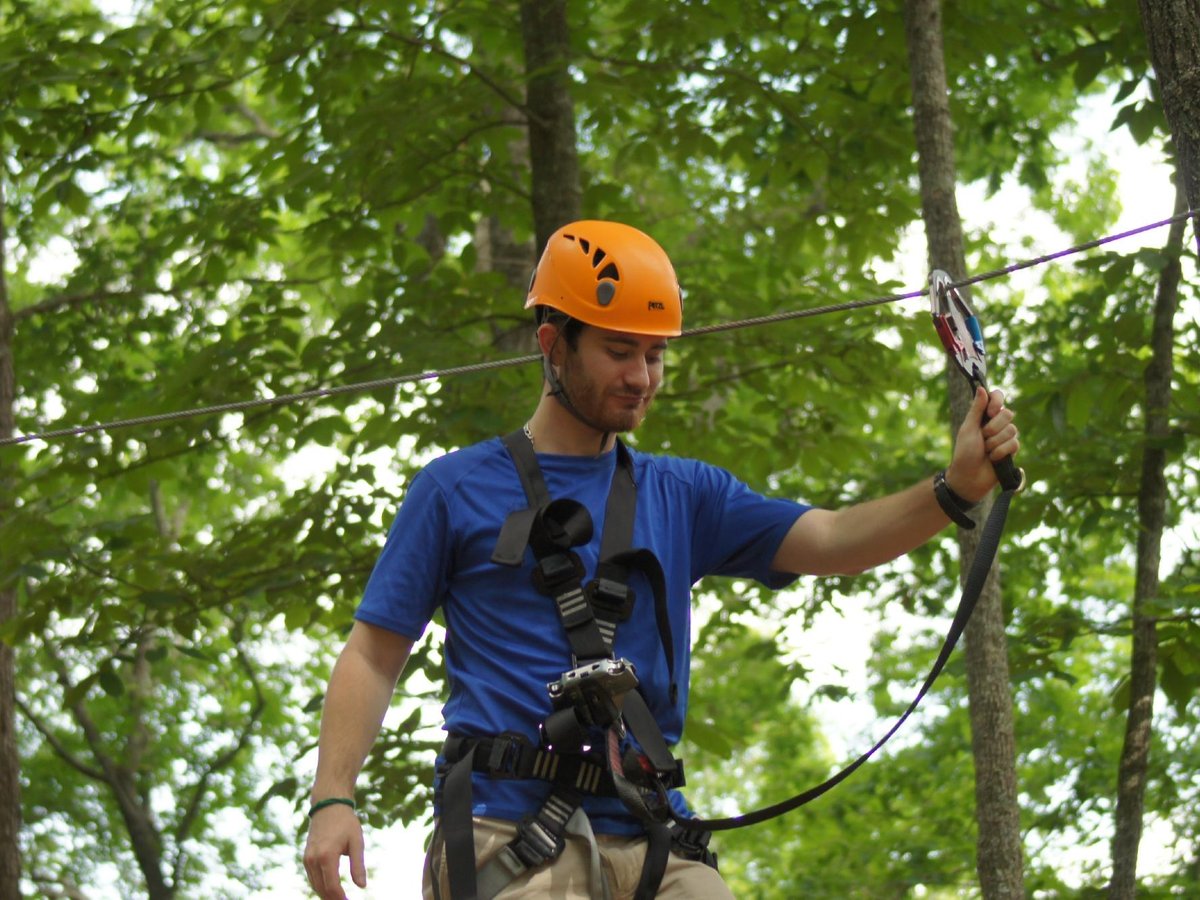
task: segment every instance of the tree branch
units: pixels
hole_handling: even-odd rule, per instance
[[[87,765],[66,748],[51,729],[47,726],[19,696],[16,699],[17,708],[43,737],[58,757],[69,766],[89,778],[101,782],[107,782],[106,773]]]
[[[510,106],[543,127],[548,125],[534,114],[524,101],[514,96],[496,80],[466,58],[458,56],[433,40],[407,35],[385,28],[373,28],[367,25],[353,25],[345,27],[344,31],[376,34],[407,45],[428,51],[453,63],[481,82]]]
[[[36,316],[99,301],[110,300],[136,300],[151,296],[166,296],[179,298],[190,292],[216,289],[232,284],[243,284],[257,287],[266,285],[281,287],[310,286],[324,283],[329,278],[275,279],[244,277],[230,279],[220,284],[215,284],[203,281],[190,285],[185,289],[149,288],[121,290],[107,289],[89,292],[57,295],[32,305],[13,311],[12,318],[14,324]]]
[[[101,767],[101,781],[115,788],[118,781],[116,764],[104,751],[102,738],[99,730],[82,702],[77,699],[67,704],[66,697],[77,688],[72,681],[61,658],[50,642],[43,642],[43,649],[50,658],[58,682],[64,691],[64,704],[79,725],[92,754]]]
[[[213,776],[229,767],[246,746],[257,727],[266,706],[265,697],[254,668],[247,658],[240,642],[240,637],[235,635],[234,644],[238,663],[251,683],[255,696],[255,702],[235,743],[223,753],[215,757],[205,768],[193,788],[185,811],[174,830],[175,843],[182,848],[205,798],[208,784]],[[178,884],[180,870],[184,861],[184,855],[181,849],[176,861],[175,879]]]
[[[243,102],[225,107],[226,112],[236,113],[251,124],[251,129],[246,132],[224,132],[205,130],[200,130],[195,133],[196,138],[223,145],[233,146],[261,139],[272,140],[280,137],[280,133],[252,108]]]
[[[93,302],[114,299],[141,299],[151,292],[145,290],[115,291],[111,289],[84,293],[59,295],[33,305],[16,310],[13,314],[14,324],[38,315]]]

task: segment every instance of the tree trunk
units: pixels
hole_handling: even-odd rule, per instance
[[[1200,0],[1139,0],[1139,10],[1159,88],[1160,98],[1174,141],[1180,184],[1190,210],[1200,210]],[[1193,232],[1200,252],[1200,227],[1193,226]]]
[[[533,215],[538,255],[555,229],[580,217],[581,195],[573,104],[568,70],[570,46],[565,0],[521,0],[521,20],[525,59]]]
[[[148,900],[174,900],[175,891],[163,871],[163,845],[161,836],[150,811],[148,799],[138,791],[135,772],[126,768],[120,768],[109,783],[129,835],[134,856],[145,880]]]
[[[1169,412],[1172,390],[1174,338],[1173,321],[1177,306],[1185,223],[1181,220],[1172,225],[1168,235],[1168,261],[1161,274],[1156,294],[1151,337],[1152,356],[1145,373],[1145,435],[1138,498],[1139,527],[1133,604],[1129,702],[1124,741],[1119,768],[1109,897],[1118,900],[1134,897],[1136,890],[1137,862],[1142,831],[1146,783],[1153,728],[1153,710],[1157,681],[1157,635],[1154,605],[1158,595],[1160,558],[1167,497],[1165,440],[1170,434]],[[1181,174],[1177,182],[1176,211],[1183,212],[1187,203]]]
[[[21,823],[20,766],[16,741],[14,648],[0,640],[0,898],[20,898],[21,862],[19,848],[19,836]],[[7,240],[4,185],[0,180],[0,439],[14,436],[15,373],[13,359],[14,325],[8,298],[4,252]],[[13,512],[16,480],[16,449],[0,450],[0,521]],[[16,615],[16,584],[0,584],[0,626]]]
[[[1016,781],[1013,718],[998,564],[993,566],[966,632],[966,660],[976,789],[977,849],[976,866],[984,898],[1024,898],[1022,849]],[[960,219],[956,204],[956,168],[943,51],[940,0],[905,0],[906,39],[910,66],[923,214],[931,268],[944,269],[954,280],[961,280],[966,270]],[[957,432],[971,401],[964,378],[950,365],[948,371],[953,432]],[[964,580],[979,542],[979,530],[959,530],[961,576]],[[987,500],[981,513],[986,516],[991,504]]]

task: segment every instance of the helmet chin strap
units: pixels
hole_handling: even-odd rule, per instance
[[[571,400],[565,388],[550,362],[550,352],[543,357],[543,368],[544,378],[550,386],[550,394],[569,412],[578,420],[586,426],[600,433],[601,437],[597,457],[603,453],[611,432],[598,425],[586,417]],[[556,335],[555,344],[559,341]],[[551,346],[551,354],[555,347]]]

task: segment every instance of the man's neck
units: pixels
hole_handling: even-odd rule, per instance
[[[526,426],[536,452],[567,455],[596,456],[613,449],[617,437],[611,433],[604,436],[605,442],[601,448],[601,432],[585,424],[572,414],[553,396],[544,394]]]

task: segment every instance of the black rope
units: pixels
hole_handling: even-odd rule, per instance
[[[39,439],[43,440],[142,425],[174,421],[187,418],[248,410],[350,393],[364,392],[378,388],[491,370],[525,364],[541,359],[540,354],[522,357],[471,364],[447,369],[386,378],[265,398],[217,404],[193,409],[144,416],[0,439],[0,447]]]
[[[935,662],[915,697],[891,727],[871,748],[822,783],[788,799],[751,812],[718,819],[676,818],[678,822],[686,827],[712,832],[728,830],[757,824],[781,816],[820,797],[849,777],[887,743],[915,711],[943,670],[963,633],[979,600],[997,552],[1012,498],[1020,486],[1004,490],[999,494],[985,523],[950,627]]]
[[[30,442],[181,420],[189,418],[275,406],[344,394],[364,392],[380,388],[519,366],[542,360],[535,354],[338,386],[151,415],[1,438],[0,447]],[[881,305],[926,296],[926,289],[771,314],[683,330],[682,338],[723,332]],[[951,287],[964,287],[1040,265],[1184,220],[1200,218],[1200,211],[1189,210],[1159,221],[1075,245],[1057,252],[1022,261],[952,283]]]

